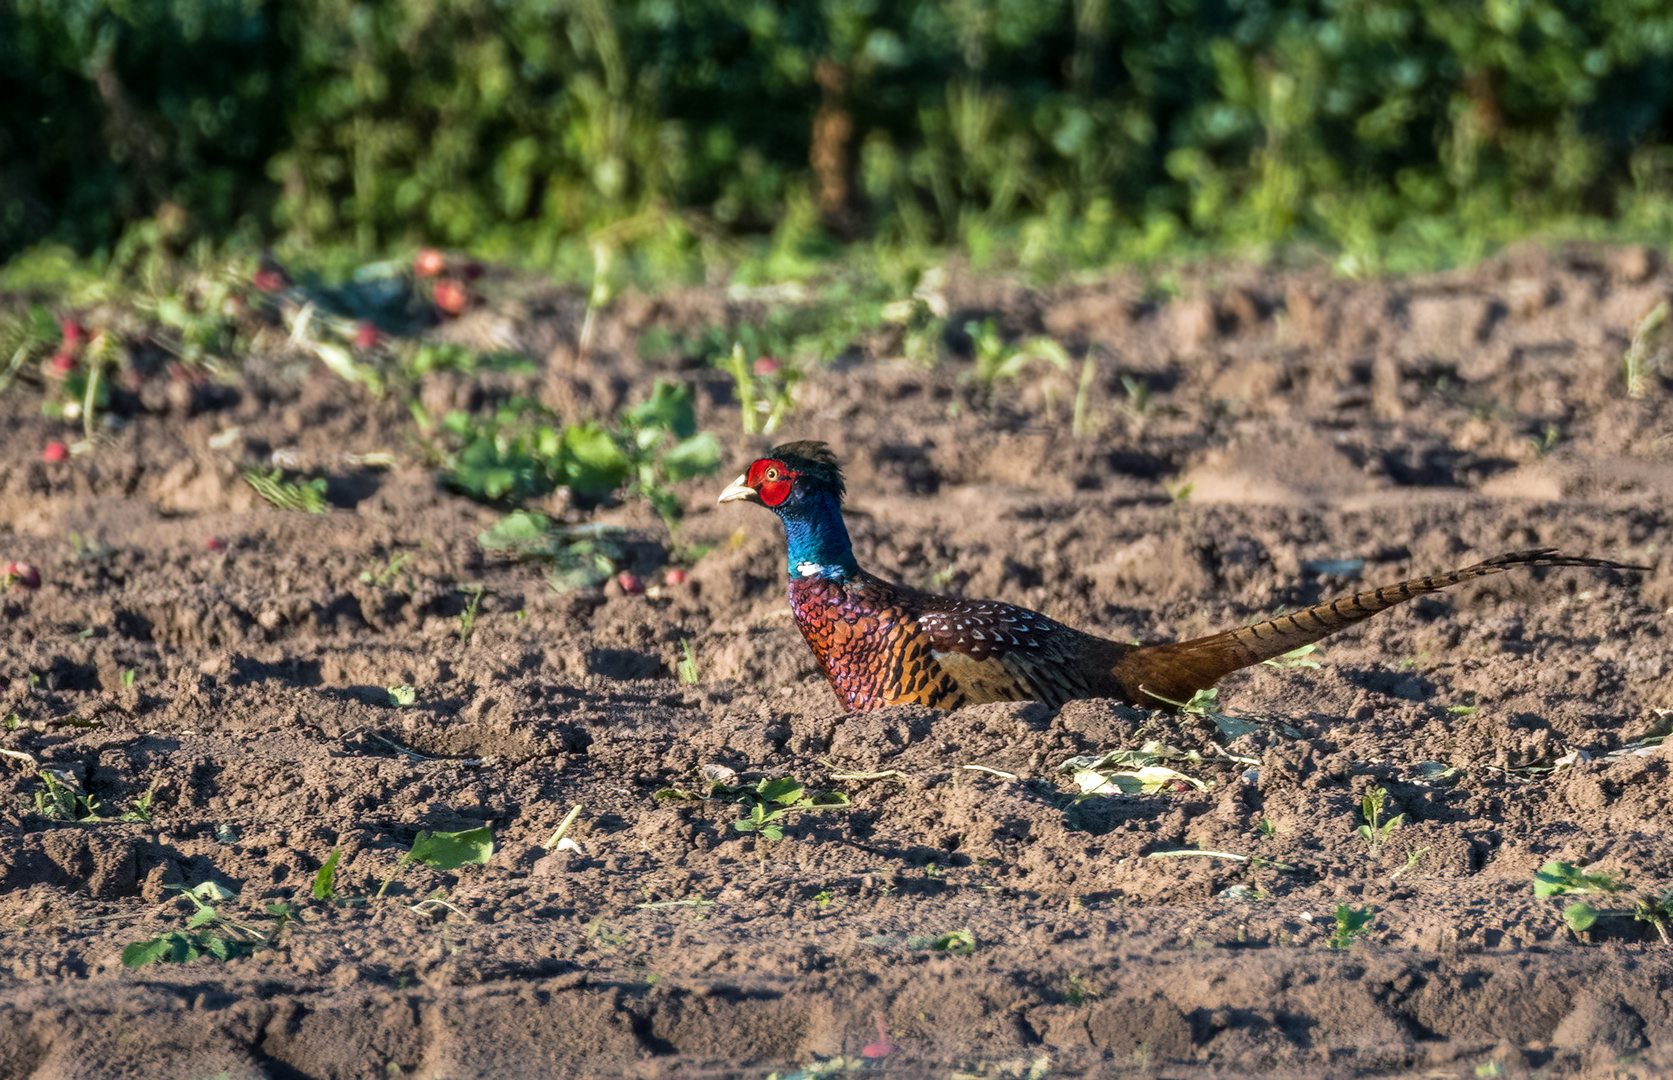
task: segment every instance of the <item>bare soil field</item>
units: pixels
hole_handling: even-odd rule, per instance
[[[41,462],[39,448],[69,431],[26,389],[0,397],[0,557],[37,564],[43,587],[0,596],[0,749],[0,1077],[201,1078],[948,1076],[1660,1076],[1673,1072],[1673,951],[1650,922],[1607,916],[1578,933],[1563,918],[1572,897],[1535,898],[1535,873],[1550,859],[1616,875],[1626,891],[1586,899],[1622,910],[1673,885],[1673,654],[1673,384],[1664,368],[1629,399],[1620,366],[1637,324],[1673,287],[1658,259],[1641,250],[1516,248],[1464,273],[1357,284],[1313,272],[1204,267],[1171,296],[1130,275],[1042,290],[965,272],[950,274],[951,325],[992,317],[1008,338],[1047,333],[1096,364],[1080,438],[1070,431],[1077,376],[1039,367],[990,401],[956,350],[933,368],[902,361],[887,336],[802,382],[779,439],[826,439],[848,465],[850,527],[862,566],[917,587],[1019,603],[1115,639],[1181,639],[1510,550],[1546,546],[1650,567],[1644,574],[1568,569],[1508,573],[1400,607],[1326,642],[1317,667],[1261,668],[1227,679],[1214,716],[1150,713],[1103,701],[843,714],[788,616],[782,534],[770,513],[713,499],[773,439],[742,436],[730,381],[689,359],[641,360],[640,335],[760,318],[761,304],[708,290],[615,302],[584,361],[573,349],[586,297],[547,288],[470,315],[540,362],[536,375],[433,376],[423,400],[447,409],[528,393],[575,420],[639,401],[659,375],[690,384],[729,461],[721,475],[680,485],[687,541],[714,545],[678,584],[663,578],[665,531],[642,502],[552,513],[643,530],[645,591],[551,589],[540,566],[486,554],[476,538],[502,514],[448,492],[415,444],[408,412],[284,351],[253,356],[223,385],[133,387],[130,423],[66,462]],[[252,956],[123,967],[124,948],[187,927],[201,884],[200,900],[266,935]],[[740,803],[664,797],[734,775],[742,785],[785,776],[852,805],[787,815],[780,839],[739,830]],[[1152,745],[1183,778],[1153,792],[1080,796],[1068,759]],[[271,508],[241,478],[275,454],[329,479],[326,515]],[[443,871],[413,861],[375,895],[420,832],[493,828],[492,859]],[[1398,824],[1363,835],[1362,798],[1377,788]],[[87,798],[66,816],[42,801],[46,775]],[[315,876],[335,849],[335,901],[313,898]],[[1371,919],[1337,950],[1339,908]],[[289,901],[297,915],[279,928],[267,905]],[[698,681],[680,680],[687,641]]]

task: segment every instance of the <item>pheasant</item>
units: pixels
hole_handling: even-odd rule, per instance
[[[839,461],[824,443],[803,441],[779,445],[722,491],[718,502],[750,501],[771,509],[781,519],[787,536],[790,604],[797,625],[842,704],[850,711],[867,711],[889,705],[916,703],[940,709],[1004,700],[1039,700],[1054,709],[1075,698],[1111,698],[1149,707],[1177,705],[1232,672],[1287,653],[1415,597],[1519,567],[1567,566],[1625,570],[1646,569],[1544,549],[1509,552],[1461,569],[1378,588],[1245,627],[1177,643],[1140,646],[1109,640],[1071,628],[1032,610],[1005,603],[940,596],[884,581],[858,567],[841,512],[845,489]]]

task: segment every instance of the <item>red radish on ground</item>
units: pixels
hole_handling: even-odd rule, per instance
[[[624,592],[630,595],[639,595],[644,593],[645,587],[643,579],[632,573],[623,571],[617,575],[617,582]]]
[[[63,442],[54,440],[48,443],[41,453],[41,461],[51,464],[60,463],[67,459],[69,455],[68,447]]]
[[[775,358],[768,356],[763,356],[756,359],[753,366],[754,375],[765,376],[774,374],[779,370],[780,362]]]
[[[62,375],[66,375],[73,370],[76,364],[76,358],[70,353],[63,350],[54,354],[49,362],[53,372]]]
[[[10,587],[20,588],[33,591],[41,586],[41,576],[38,568],[31,564],[24,562],[11,561],[4,565],[3,574],[0,575]]]
[[[414,261],[414,272],[420,277],[436,277],[445,269],[446,259],[444,254],[440,250],[432,248],[423,248],[417,254]]]
[[[361,350],[368,350],[376,347],[380,340],[380,335],[376,326],[366,321],[362,321],[357,324],[354,340],[354,348]]]
[[[253,282],[258,290],[269,293],[281,291],[284,287],[284,279],[282,274],[274,270],[261,270],[254,275]]]
[[[226,541],[219,537],[212,536],[207,539],[206,544],[207,549],[212,552],[222,552],[226,550],[227,546]]]
[[[65,352],[73,352],[80,347],[87,337],[86,331],[79,323],[72,319],[63,319],[60,324],[62,336],[62,347]]]
[[[437,308],[450,315],[458,315],[466,308],[468,296],[465,286],[460,282],[450,279],[441,279],[435,286],[434,301]]]
[[[688,579],[688,572],[680,568],[670,568],[665,573],[665,584],[671,586],[684,585]]]

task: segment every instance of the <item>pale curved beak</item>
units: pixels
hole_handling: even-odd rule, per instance
[[[722,504],[735,501],[749,501],[761,503],[759,492],[747,485],[747,474],[742,474],[722,491],[717,501]]]

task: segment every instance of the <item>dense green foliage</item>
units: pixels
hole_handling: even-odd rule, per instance
[[[1392,239],[1447,235],[1476,246],[1542,221],[1609,217],[1664,236],[1673,163],[1673,6],[1663,0],[910,0],[411,0],[14,0],[0,12],[0,257],[47,239],[93,250],[152,217],[165,235],[242,233],[309,244],[351,241],[362,251],[421,240],[521,253],[554,266],[601,235],[608,248],[660,244],[685,252],[741,234],[778,229],[967,244],[979,258],[1005,237],[1025,262],[1072,264],[1171,250],[1192,238],[1246,245],[1313,237],[1373,269]]]

